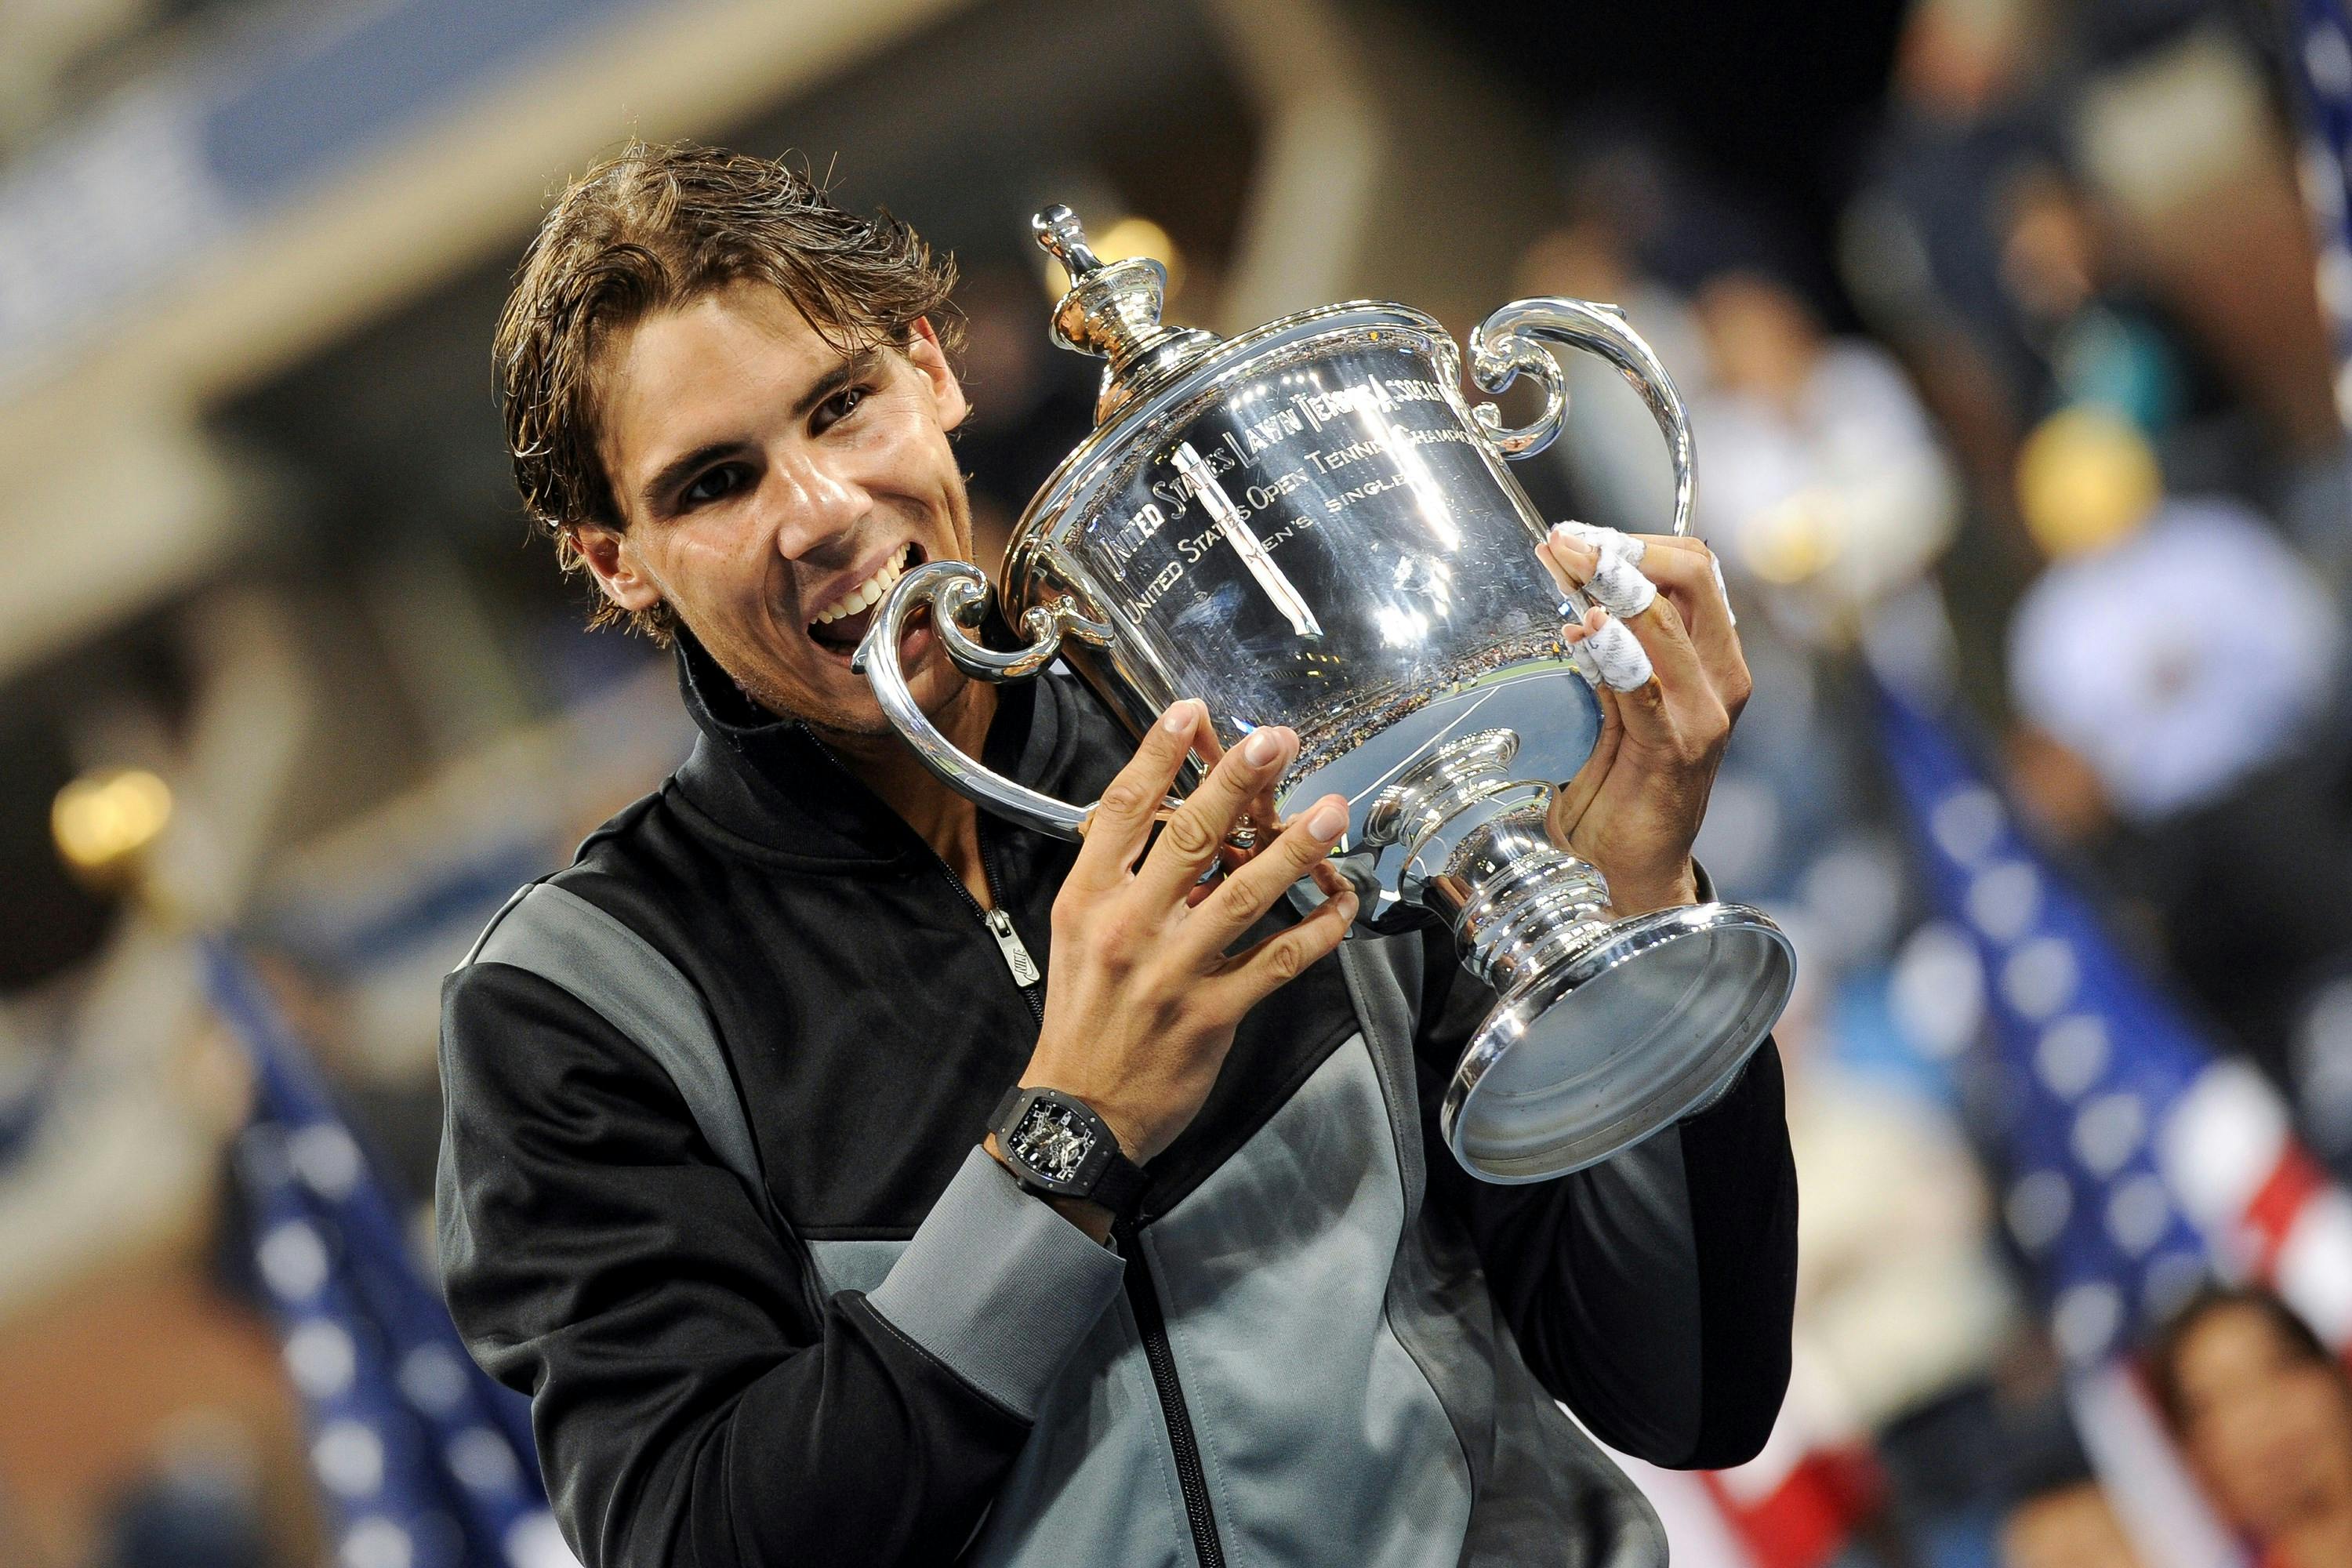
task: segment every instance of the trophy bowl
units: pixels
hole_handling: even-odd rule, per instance
[[[1268,723],[1294,728],[1301,748],[1275,793],[1278,811],[1336,791],[1350,804],[1334,860],[1360,891],[1359,928],[1385,935],[1438,920],[1453,931],[1460,959],[1499,999],[1464,1052],[1439,1112],[1444,1136],[1466,1170],[1493,1182],[1538,1181],[1596,1163],[1674,1122],[1730,1080],[1778,1019],[1794,981],[1790,942],[1759,910],[1716,902],[1613,920],[1604,878],[1547,835],[1548,807],[1598,741],[1601,708],[1559,635],[1585,602],[1561,595],[1534,553],[1548,530],[1504,464],[1543,449],[1566,415],[1564,375],[1542,339],[1603,354],[1643,396],[1665,436],[1677,477],[1675,532],[1686,531],[1696,479],[1687,420],[1666,371],[1613,307],[1559,298],[1507,304],[1471,335],[1471,369],[1479,387],[1497,395],[1524,373],[1544,386],[1544,409],[1517,429],[1462,395],[1460,352],[1434,319],[1398,304],[1358,301],[1297,312],[1229,340],[1160,322],[1165,271],[1149,258],[1101,263],[1066,207],[1053,207],[1034,226],[1073,284],[1052,319],[1057,342],[1108,360],[1094,433],[1057,468],[1015,525],[996,594],[1026,644],[1006,652],[977,640],[992,586],[970,563],[927,562],[895,584],[856,654],[886,713],[940,778],[991,811],[1039,831],[1076,838],[1089,812],[995,775],[946,742],[914,703],[897,655],[908,616],[926,606],[945,652],[967,674],[996,681],[1030,678],[1059,656],[1139,735],[1173,700],[1199,698],[1226,746]]]

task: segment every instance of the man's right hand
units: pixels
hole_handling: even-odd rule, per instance
[[[1104,794],[1053,910],[1053,964],[1038,1044],[1020,1083],[1056,1089],[1085,1100],[1109,1124],[1130,1160],[1144,1163],[1167,1147],[1196,1116],[1221,1068],[1240,1021],[1253,1005],[1335,949],[1356,915],[1356,894],[1327,859],[1347,820],[1345,797],[1325,795],[1230,870],[1202,897],[1192,897],[1238,818],[1266,796],[1297,752],[1297,737],[1287,729],[1264,728],[1223,756],[1143,855],[1157,812],[1196,742],[1213,757],[1217,746],[1202,704],[1189,700],[1171,706]],[[1313,875],[1328,900],[1307,918],[1234,953],[1228,951],[1297,879]]]

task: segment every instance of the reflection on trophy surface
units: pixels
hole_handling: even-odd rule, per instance
[[[1139,734],[1172,700],[1201,698],[1225,744],[1266,723],[1293,727],[1302,742],[1276,805],[1338,791],[1350,801],[1349,826],[1333,853],[1362,893],[1360,926],[1387,934],[1437,918],[1454,931],[1461,961],[1500,996],[1456,1068],[1440,1113],[1446,1140],[1467,1170],[1498,1183],[1538,1180],[1595,1163],[1671,1123],[1725,1083],[1765,1037],[1789,996],[1794,960],[1783,934],[1759,910],[1713,902],[1612,921],[1603,878],[1548,837],[1547,808],[1597,742],[1601,710],[1558,635],[1581,597],[1563,601],[1533,552],[1546,530],[1503,461],[1542,449],[1565,416],[1562,372],[1538,337],[1601,353],[1618,366],[1656,415],[1676,468],[1675,532],[1686,530],[1695,480],[1687,424],[1667,374],[1613,308],[1553,298],[1506,305],[1470,337],[1477,384],[1497,394],[1523,372],[1547,389],[1543,413],[1516,430],[1460,395],[1460,353],[1437,321],[1401,305],[1359,301],[1297,313],[1227,341],[1159,321],[1164,274],[1150,258],[1100,263],[1066,207],[1038,215],[1038,237],[1073,281],[1053,317],[1056,341],[1108,360],[1095,433],[1051,477],[1014,529],[1000,587],[1002,608],[1028,643],[1012,653],[984,648],[972,636],[990,588],[976,566],[928,563],[896,584],[857,655],[887,712],[941,778],[991,810],[1037,829],[1076,837],[1087,813],[992,774],[940,738],[912,701],[896,652],[907,616],[924,605],[957,665],[986,679],[1024,679],[1062,656]]]

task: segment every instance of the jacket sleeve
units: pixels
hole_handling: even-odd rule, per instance
[[[686,1106],[658,1065],[576,999],[536,973],[479,963],[450,977],[443,999],[444,1134],[437,1186],[441,1266],[449,1308],[472,1353],[493,1376],[530,1396],[541,1468],[559,1522],[585,1568],[663,1564],[684,1568],[816,1561],[887,1563],[948,1561],[972,1537],[1032,1425],[1043,1393],[1120,1287],[1121,1261],[1018,1187],[976,1147],[878,1288],[814,1300],[793,1238],[779,1235],[748,1189],[705,1146]]]
[[[1699,1112],[1601,1164],[1548,1182],[1503,1186],[1472,1178],[1455,1160],[1438,1131],[1435,1112],[1462,1047],[1496,999],[1455,961],[1450,934],[1431,933],[1417,1056],[1431,1202],[1448,1209],[1468,1230],[1497,1303],[1535,1374],[1608,1445],[1664,1468],[1720,1469],[1752,1458],[1769,1436],[1788,1382],[1796,1273],[1797,1194],[1777,1047],[1768,1039],[1727,1092]]]

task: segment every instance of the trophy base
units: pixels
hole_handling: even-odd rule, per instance
[[[1786,936],[1760,912],[1738,904],[1711,903],[1657,911],[1599,927],[1590,943],[1517,978],[1470,1042],[1448,1087],[1440,1115],[1441,1130],[1460,1163],[1483,1180],[1506,1184],[1539,1181],[1581,1169],[1633,1146],[1688,1113],[1731,1078],[1766,1037],[1794,987],[1794,956]]]

